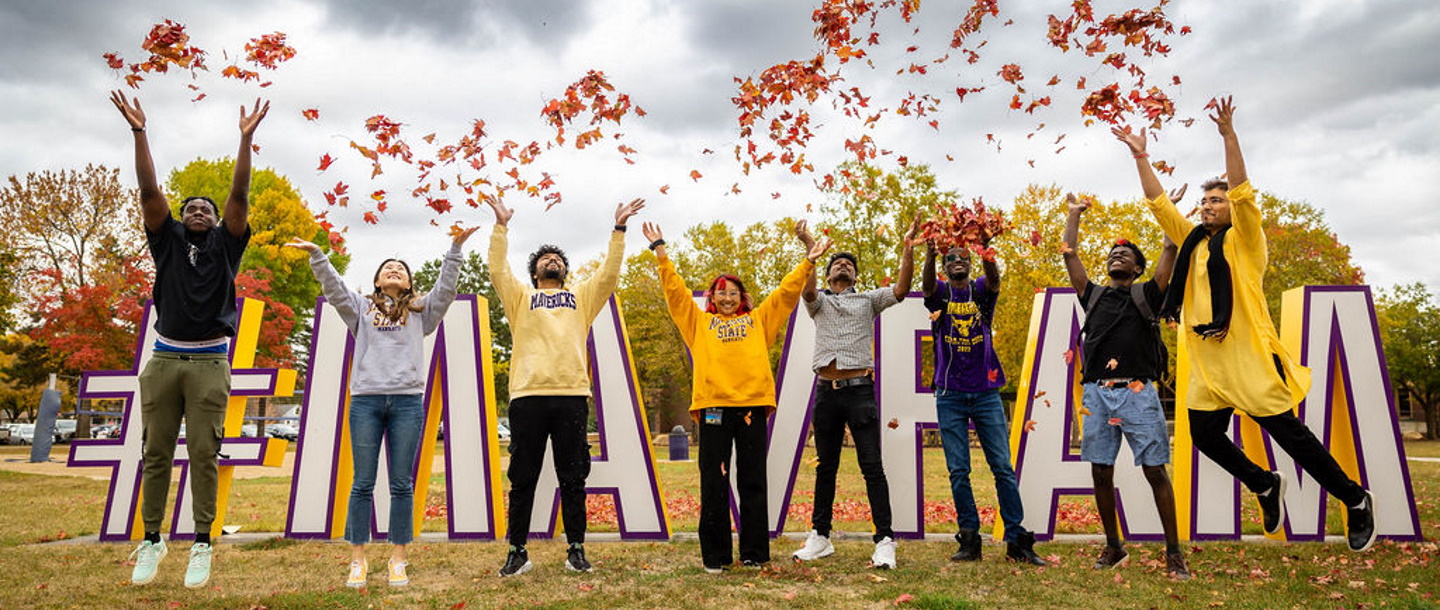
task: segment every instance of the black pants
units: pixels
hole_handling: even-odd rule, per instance
[[[1326,491],[1350,507],[1364,500],[1364,489],[1347,475],[1310,429],[1290,411],[1281,414],[1265,417],[1252,417],[1287,454]],[[1256,493],[1265,491],[1274,483],[1267,470],[1252,462],[1226,435],[1232,424],[1233,408],[1217,411],[1189,411],[1190,432],[1193,444],[1205,455]]]
[[[510,401],[509,417],[511,434],[508,476],[510,484],[508,515],[508,537],[511,545],[523,547],[528,537],[536,487],[543,463],[546,440],[550,440],[560,492],[562,520],[567,540],[571,543],[583,543],[586,529],[586,497],[585,482],[592,466],[587,439],[588,403],[585,396],[527,396]]]
[[[767,449],[767,407],[726,407],[714,409],[720,413],[719,423],[707,420],[706,411],[702,411],[699,427],[699,459],[701,494],[701,512],[698,530],[703,562],[706,567],[721,567],[734,563],[732,554],[729,471],[732,452],[736,458],[736,486],[739,496],[739,548],[741,560],[762,563],[770,561],[768,528],[766,459]]]
[[[846,426],[850,427],[856,450],[857,462],[863,475],[875,530],[873,539],[877,542],[886,537],[893,537],[892,521],[888,483],[883,467],[880,445],[880,425],[873,383],[834,389],[822,380],[818,386],[812,421],[818,461],[816,473],[812,527],[820,534],[828,537],[831,532],[836,479]]]

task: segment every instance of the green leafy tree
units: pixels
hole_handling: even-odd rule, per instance
[[[1306,202],[1288,200],[1265,193],[1260,193],[1257,200],[1263,213],[1263,226],[1268,242],[1268,265],[1264,280],[1267,301],[1273,320],[1279,322],[1281,300],[1284,292],[1292,288],[1309,285],[1357,285],[1364,282],[1364,274],[1351,258],[1349,246],[1341,242],[1325,221],[1323,211]]]
[[[512,344],[510,328],[501,303],[494,290],[489,270],[482,254],[477,251],[470,251],[462,262],[457,288],[458,294],[473,294],[482,296],[487,299],[492,339],[492,350],[495,366],[495,387],[497,403],[503,408],[508,405],[509,366]],[[429,292],[438,279],[443,260],[438,258],[426,261],[414,272],[413,283],[418,292]]]
[[[1432,440],[1440,439],[1440,309],[1435,298],[1423,283],[1416,283],[1397,286],[1380,294],[1377,300],[1377,313],[1391,382],[1423,409],[1426,423],[1426,438]]]
[[[663,433],[676,425],[688,425],[691,421],[688,415],[691,379],[690,362],[681,335],[671,319],[656,268],[656,256],[647,250],[627,258],[616,294],[620,300],[634,363],[647,411],[652,414],[652,433]]]
[[[940,205],[956,201],[956,192],[940,190],[934,175],[927,165],[907,165],[892,172],[851,161],[839,167],[833,174],[839,178],[831,193],[835,198],[821,206],[821,216],[816,233],[822,233],[835,242],[831,252],[843,251],[855,254],[859,260],[859,288],[886,286],[892,283],[897,273],[902,247],[900,241],[914,218],[926,216]]]

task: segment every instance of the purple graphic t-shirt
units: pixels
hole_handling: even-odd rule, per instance
[[[991,327],[998,294],[986,289],[986,278],[982,277],[957,287],[938,279],[933,295],[925,298],[924,303],[928,311],[941,313],[931,322],[936,351],[935,387],[954,391],[975,392],[1000,388],[1006,384],[1006,379],[993,346]]]

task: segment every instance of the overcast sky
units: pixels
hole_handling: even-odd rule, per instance
[[[554,242],[569,250],[574,264],[601,253],[618,201],[644,196],[650,204],[638,220],[659,221],[671,236],[696,223],[722,218],[734,227],[788,215],[806,217],[806,205],[824,201],[812,179],[844,160],[843,139],[869,132],[886,148],[933,167],[943,187],[1005,207],[1028,183],[1056,184],[1114,200],[1140,194],[1130,157],[1101,124],[1082,128],[1073,77],[1110,78],[1094,59],[1062,54],[1044,43],[1046,15],[1068,10],[1068,0],[1001,2],[1002,17],[1015,25],[987,24],[983,60],[972,67],[955,58],[920,77],[894,75],[898,66],[939,56],[967,3],[926,0],[912,26],[882,20],[884,48],[871,50],[878,69],[846,68],[847,85],[860,85],[878,106],[894,107],[908,91],[941,97],[940,128],[894,116],[865,133],[824,107],[815,109],[819,133],[808,154],[818,173],[798,177],[777,169],[741,175],[729,152],[737,140],[734,78],[755,75],[772,64],[814,56],[812,3],[798,0],[574,0],[390,1],[256,0],[243,12],[230,3],[76,0],[63,2],[7,2],[0,6],[0,135],[0,177],[96,164],[119,166],[126,184],[134,183],[129,132],[105,96],[123,83],[100,56],[113,51],[134,62],[149,26],[167,17],[186,25],[193,44],[211,52],[211,72],[199,78],[208,98],[195,104],[182,76],[153,77],[141,87],[156,162],[163,172],[197,158],[235,154],[237,105],[263,93],[274,105],[257,134],[257,162],[291,178],[313,210],[324,209],[322,192],[338,180],[350,182],[357,201],[378,187],[391,191],[390,210],[378,228],[337,212],[355,256],[348,278],[359,286],[385,256],[398,255],[416,263],[442,254],[450,221],[491,225],[489,209],[461,209],[432,228],[433,213],[399,195],[413,185],[398,167],[372,183],[366,163],[347,148],[368,115],[384,114],[402,123],[413,140],[429,132],[453,140],[477,117],[486,120],[493,137],[528,142],[548,135],[539,107],[591,68],[602,71],[649,114],[620,126],[638,162],[627,166],[613,148],[546,154],[537,165],[554,176],[565,202],[546,213],[538,199],[513,198],[511,260],[518,264],[539,243]],[[1166,184],[1197,183],[1224,171],[1220,139],[1201,109],[1213,95],[1233,95],[1249,173],[1257,188],[1319,207],[1375,287],[1418,281],[1440,290],[1440,208],[1432,198],[1440,189],[1440,2],[1309,0],[1222,3],[1174,0],[1166,12],[1194,34],[1172,38],[1173,54],[1141,64],[1157,80],[1180,75],[1183,85],[1173,90],[1179,118],[1198,118],[1190,129],[1171,123],[1150,150],[1180,168]],[[263,90],[217,77],[252,36],[283,30],[299,55],[266,77],[275,84]],[[1035,116],[1009,110],[998,64],[1020,63],[1034,91],[1053,73],[1071,80],[1053,90],[1055,105]],[[327,152],[339,160],[328,172],[316,172],[317,159]],[[1097,14],[1137,5],[1095,0]],[[953,88],[990,86],[958,103]],[[471,249],[484,249],[489,229],[472,238]],[[628,239],[631,254],[644,246],[638,230]],[[306,107],[320,110],[320,121],[301,118]],[[1054,139],[1063,132],[1066,150],[1054,155]],[[1000,139],[1001,151],[985,140],[988,132]],[[912,43],[923,48],[912,57],[902,52]]]

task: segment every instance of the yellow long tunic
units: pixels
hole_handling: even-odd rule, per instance
[[[1298,365],[1278,337],[1264,296],[1263,279],[1268,260],[1267,241],[1262,228],[1262,219],[1253,188],[1248,181],[1229,190],[1232,226],[1225,236],[1224,250],[1233,286],[1233,308],[1227,335],[1221,340],[1203,338],[1192,330],[1194,326],[1213,320],[1208,270],[1209,250],[1203,242],[1194,249],[1183,300],[1180,340],[1184,341],[1191,360],[1187,408],[1207,412],[1230,407],[1254,416],[1271,416],[1291,410],[1308,392],[1311,379],[1309,368]],[[1147,203],[1162,229],[1176,244],[1182,243],[1195,225],[1183,216],[1164,193]]]

